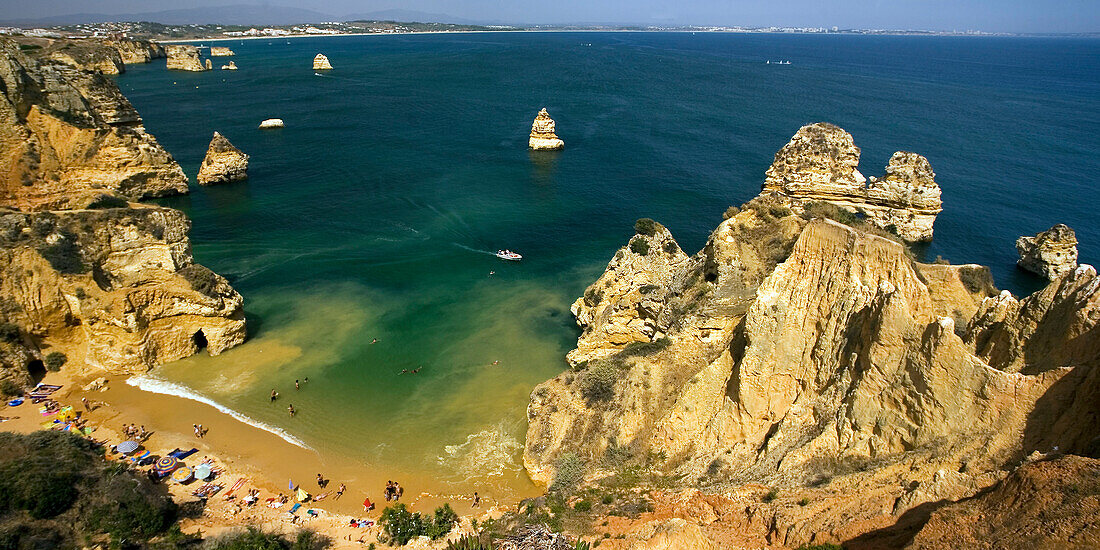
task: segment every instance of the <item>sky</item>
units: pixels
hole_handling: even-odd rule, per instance
[[[994,32],[1056,32],[1063,33],[1100,32],[1100,0],[552,0],[268,0],[80,0],[0,0],[0,20],[42,17],[75,13],[129,14],[233,4],[264,4],[305,8],[336,16],[392,9],[412,10],[449,15],[470,20],[533,24],[588,23],[614,23],[829,27],[949,30],[980,30]]]

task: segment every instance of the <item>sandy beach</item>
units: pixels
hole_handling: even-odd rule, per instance
[[[84,387],[97,377],[73,379],[62,373],[49,373],[41,383],[62,386],[52,397],[63,406],[71,405],[93,430],[89,437],[113,445],[129,439],[122,434],[124,425],[144,426],[150,435],[132,457],[148,451],[160,457],[175,449],[198,449],[182,463],[193,466],[207,460],[222,471],[212,480],[225,488],[208,500],[200,517],[182,519],[181,526],[185,532],[201,531],[205,537],[239,527],[256,526],[272,531],[291,533],[303,527],[331,537],[335,548],[354,548],[377,541],[378,526],[360,528],[348,526],[351,519],[377,519],[387,503],[383,497],[385,474],[339,460],[324,461],[316,451],[293,444],[275,434],[240,421],[204,403],[169,395],[146,392],[125,383],[126,376],[107,376],[108,385],[101,391],[84,391]],[[403,500],[411,509],[430,513],[437,506],[446,501],[463,517],[459,530],[468,530],[471,518],[498,517],[506,508],[486,499],[480,508],[471,508],[471,498],[461,495],[433,495],[416,491],[417,480],[396,480],[406,488]],[[0,415],[11,419],[0,423],[0,430],[26,433],[41,429],[57,415],[42,416],[37,405],[28,401],[18,406],[2,406]],[[194,481],[184,485],[165,480],[178,504],[200,500],[191,493],[203,483]],[[295,501],[288,488],[290,480],[318,499],[301,505],[295,520],[286,513]],[[290,503],[274,509],[266,505],[265,500],[282,494],[290,496]],[[259,489],[259,503],[249,507],[240,502],[250,489]],[[229,500],[225,495],[238,479],[246,480]],[[362,502],[369,497],[376,509],[364,513]],[[194,434],[194,424],[201,424],[206,433],[201,439]],[[320,472],[329,483],[320,488],[315,477]],[[339,499],[335,494],[341,482],[347,490]],[[87,399],[92,410],[83,410],[82,397]],[[306,510],[314,510],[319,514],[313,518]]]

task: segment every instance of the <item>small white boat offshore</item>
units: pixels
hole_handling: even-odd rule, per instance
[[[506,250],[498,250],[495,255],[497,257],[504,260],[515,261],[519,261],[523,258],[520,254],[504,249]]]

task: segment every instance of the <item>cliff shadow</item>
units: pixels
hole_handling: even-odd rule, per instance
[[[1100,366],[1078,366],[1055,382],[1037,401],[1026,419],[1021,448],[1018,455],[1011,457],[1009,465],[1014,466],[1027,455],[1036,450],[1045,453],[1057,450],[1061,452],[1100,458]]]
[[[910,509],[901,515],[893,525],[865,533],[854,538],[843,542],[843,549],[848,550],[893,550],[906,547],[929,520],[931,514],[940,508],[954,502],[949,500],[942,500],[922,504]]]

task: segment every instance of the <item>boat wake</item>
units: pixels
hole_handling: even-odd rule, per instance
[[[127,379],[125,383],[144,391],[165,395],[170,395],[203,403],[212,407],[228,415],[241,422],[273,434],[294,445],[307,450],[314,450],[301,440],[279,428],[251,418],[219,403],[185,386],[149,375],[137,375]]]
[[[492,256],[496,256],[498,252],[474,248],[457,243],[451,243],[455,246],[472,252],[486,254]]]

